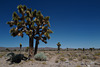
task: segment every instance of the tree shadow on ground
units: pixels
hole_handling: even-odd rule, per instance
[[[8,53],[7,55],[9,58],[5,61],[10,61],[11,63],[10,64],[16,63],[20,63],[22,59],[23,60],[26,61],[28,58],[23,55],[25,54],[20,54]]]

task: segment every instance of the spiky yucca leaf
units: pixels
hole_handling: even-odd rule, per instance
[[[13,12],[12,18],[13,17],[14,18],[18,18],[18,16],[16,12]]]
[[[30,35],[29,33],[29,37],[32,37],[31,33]]]
[[[17,8],[18,9],[22,8],[23,6],[22,5],[18,5]]]
[[[42,13],[39,17],[39,18],[42,22],[43,19],[43,17]]]
[[[10,22],[8,22],[6,23],[10,25]]]
[[[26,34],[29,35],[29,31],[26,31]]]
[[[32,16],[35,17],[36,17],[36,14],[37,10],[36,9],[32,12]]]
[[[23,32],[21,30],[18,34],[18,36],[23,36]]]
[[[17,9],[18,7],[18,12],[20,13],[24,13],[24,9],[22,5],[18,5]]]
[[[30,8],[26,9],[31,13],[32,12],[32,8],[28,9]]]
[[[48,34],[47,38],[50,39],[50,36]]]
[[[42,26],[42,30],[43,29],[46,27]]]
[[[27,17],[32,17],[32,16],[29,10],[27,10],[26,13],[27,13]]]
[[[49,40],[50,38],[49,33],[45,32],[44,34]]]
[[[47,40],[47,37],[43,37],[42,36],[43,40]]]
[[[17,37],[17,33],[11,33],[11,36],[15,37],[16,35]]]
[[[36,15],[37,19],[38,18],[41,16],[41,12],[39,10]]]
[[[24,5],[23,8],[25,10],[28,8]]]
[[[48,28],[47,33],[53,33],[53,32],[50,28],[49,30]]]
[[[28,32],[32,33],[34,31],[31,30]]]
[[[22,22],[17,22],[17,26],[19,27],[22,26]]]
[[[12,20],[11,22],[8,22],[6,23],[10,25],[11,28],[14,24],[14,22]]]
[[[43,18],[46,20],[44,21],[49,21],[50,17],[48,16]]]
[[[10,33],[11,33],[15,32],[15,28],[11,28],[13,29],[10,29]]]

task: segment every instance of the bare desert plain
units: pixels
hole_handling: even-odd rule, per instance
[[[0,67],[100,67],[100,50],[92,50],[94,51],[86,50],[85,51],[79,50],[67,50],[69,51],[65,50],[67,51],[60,51],[60,53],[57,52],[59,51],[38,51],[38,53],[44,52],[43,53],[47,56],[47,60],[45,61],[40,61],[36,60],[33,58],[29,60],[23,61],[25,60],[21,60],[21,61],[20,63],[16,63],[10,64],[12,62],[8,61],[5,61],[8,59],[7,54],[11,52],[7,51],[9,52],[2,51],[4,52],[0,52]],[[23,51],[20,53],[24,54],[24,56],[28,57],[28,52]],[[14,51],[13,53],[17,54],[21,52],[18,51]]]

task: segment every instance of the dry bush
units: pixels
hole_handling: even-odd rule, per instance
[[[41,63],[44,64],[46,64],[46,62]]]
[[[0,54],[0,58],[4,57],[2,56],[4,55]]]
[[[71,61],[74,59],[71,57],[70,56],[68,60]]]
[[[55,63],[58,63],[60,61],[57,59],[56,58]]]
[[[60,61],[64,61],[63,62],[67,60],[63,57],[62,58],[61,56]]]
[[[78,67],[82,67],[79,65],[75,66]]]
[[[0,54],[0,58],[1,58],[7,54],[6,52],[1,52]]]
[[[100,53],[95,53],[96,56],[100,56]]]

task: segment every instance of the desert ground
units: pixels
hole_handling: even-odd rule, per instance
[[[59,51],[38,51],[38,53],[42,52],[47,56],[47,60],[45,61],[38,61],[33,58],[34,59],[26,60],[27,61],[22,60],[20,63],[16,63],[10,64],[10,61],[5,61],[7,60],[7,56],[6,55],[11,52],[0,52],[0,67],[100,67],[100,50],[96,50],[92,51],[88,50],[84,51],[80,50],[70,50],[68,51],[60,51],[60,53],[57,52]],[[24,54],[24,56],[28,57],[28,52],[24,52],[23,50],[22,54]],[[15,53],[17,54],[21,52],[16,51],[12,52]]]

